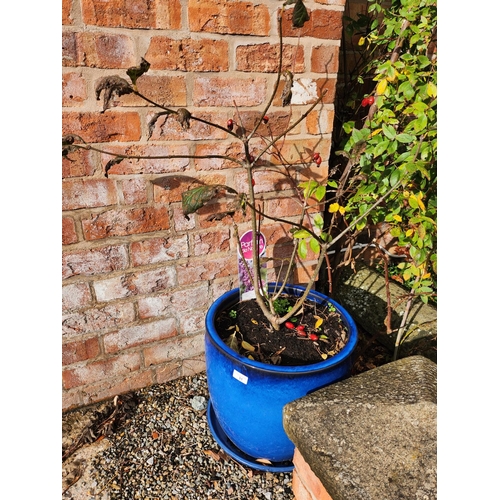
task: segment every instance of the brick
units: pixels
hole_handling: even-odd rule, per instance
[[[115,182],[107,179],[74,179],[72,180],[63,181],[62,186],[62,210],[73,210],[83,208],[93,208],[118,204],[118,196]]]
[[[133,38],[123,34],[88,32],[78,33],[63,33],[63,66],[80,66],[100,68],[106,68],[125,69],[130,67],[136,65],[136,61],[135,46]]]
[[[92,151],[78,150],[70,153],[67,157],[63,157],[62,164],[62,177],[65,178],[87,176],[91,176],[95,173],[96,169],[99,164],[98,153]]]
[[[105,335],[103,340],[104,344],[105,352],[110,353],[114,353],[153,342],[163,340],[177,335],[177,331],[176,320],[172,318],[159,320],[148,323],[131,326],[123,328],[115,332]]]
[[[114,377],[126,376],[140,369],[140,353],[130,353],[128,354],[122,354],[109,359],[97,361],[93,363],[89,363],[83,366],[65,370],[63,372],[63,385],[64,389],[68,389],[93,383],[106,379],[110,379]]]
[[[118,270],[122,270],[128,267],[128,255],[125,245],[119,245],[117,246],[107,246],[98,248],[68,252],[63,253],[63,279],[79,275],[92,276]]]
[[[175,286],[176,271],[174,267],[162,267],[157,269],[124,275],[94,282],[94,288],[96,297],[99,302],[105,302],[117,299],[157,292],[163,290],[167,290]]]
[[[339,53],[340,47],[336,45],[320,45],[312,48],[311,59],[311,71],[318,73],[325,73],[329,74],[338,72]]]
[[[105,149],[110,153],[123,154],[131,156],[154,157],[157,158],[129,159],[125,159],[119,163],[112,166],[108,171],[108,175],[155,174],[164,173],[181,172],[189,168],[190,162],[189,158],[175,158],[167,159],[159,157],[182,155],[188,156],[190,151],[188,144],[175,144],[163,146],[164,145],[149,144],[151,145],[135,145],[127,147],[111,145]],[[113,157],[107,154],[102,154],[102,168],[104,171],[105,166]]]
[[[62,245],[66,245],[78,242],[78,237],[76,231],[74,218],[70,217],[62,217]]]
[[[66,411],[81,407],[84,405],[81,395],[81,393],[79,390],[75,390],[69,391],[63,390],[62,395],[62,412]]]
[[[308,105],[314,103],[321,95],[324,90],[326,94],[323,98],[323,102],[328,103],[333,102],[334,92],[332,92],[336,81],[335,79],[319,79],[299,77],[295,78],[292,88],[292,95],[291,104],[298,105]],[[278,91],[273,101],[274,106],[282,106],[282,100],[281,96],[283,88],[285,84],[283,80],[281,80],[278,87]]]
[[[346,0],[313,0],[317,3],[327,5],[334,5],[343,7],[346,3]],[[364,1],[365,7],[366,5],[366,1]]]
[[[300,215],[301,211],[301,205],[298,200],[290,197],[284,198],[273,198],[265,201],[264,212],[271,214],[276,217],[287,218],[295,216]]]
[[[230,229],[223,229],[221,230],[208,232],[198,233],[191,236],[192,242],[191,247],[195,256],[211,255],[215,253],[228,251],[230,248],[231,238]]]
[[[294,28],[292,24],[292,17],[293,9],[289,8],[285,12],[283,16],[283,37],[312,37],[320,39],[337,40],[341,39],[343,26],[342,21],[344,11],[338,10],[314,9],[316,10],[307,9],[310,15],[310,20],[304,24],[303,28]]]
[[[300,453],[298,449],[295,449],[293,458],[294,468],[293,476],[297,476],[293,484],[294,488],[294,495],[295,493],[295,486],[297,486],[297,480],[301,483],[304,488],[310,495],[313,500],[332,500],[332,498],[325,489],[318,477],[313,472],[308,464]]]
[[[264,44],[241,45],[236,48],[236,69],[240,71],[251,72],[276,73],[279,67],[279,44],[275,44],[263,43]],[[304,49],[302,45],[298,46],[283,44],[283,53],[282,70],[291,70],[294,74],[303,72],[305,68],[304,63]]]
[[[126,179],[121,182],[121,188],[124,204],[129,205],[142,204],[148,202],[148,197],[147,188],[149,183],[143,178],[135,178],[131,179]]]
[[[138,113],[130,111],[126,112],[109,110],[104,113],[96,112],[81,113],[75,112],[69,112],[63,113],[63,135],[74,134],[81,136],[86,142],[93,143],[120,141],[138,141],[141,137],[141,125]]]
[[[200,355],[204,352],[204,337],[203,333],[198,335],[189,337],[180,337],[168,340],[154,346],[148,347],[143,350],[144,358],[144,362],[146,367],[163,363],[174,360],[190,358]]]
[[[159,103],[163,106],[187,106],[187,100],[186,78],[183,76],[150,75],[146,74],[137,79],[137,87],[139,92],[153,101]],[[115,99],[115,106],[143,106],[147,103],[141,97],[130,94],[126,94]]]
[[[156,378],[156,383],[160,384],[165,383],[178,378],[182,375],[182,365],[178,362],[174,362],[166,365],[155,368]]]
[[[126,303],[118,305],[109,305],[102,307],[89,309],[76,313],[63,315],[63,338],[69,339],[76,336],[105,331],[117,328],[132,322],[135,320],[135,311],[132,303]]]
[[[68,25],[72,24],[71,10],[72,4],[72,0],[62,0],[62,24],[64,25]]]
[[[269,34],[270,28],[270,17],[268,8],[264,5],[260,4],[255,5],[249,2],[226,0],[189,0],[188,7],[189,29],[196,32],[208,32],[222,34],[242,34],[258,36],[265,36]]]
[[[142,241],[132,242],[130,245],[130,253],[132,266],[136,267],[145,265],[161,263],[188,257],[188,242],[186,234],[177,237],[161,238],[153,238]]]
[[[192,311],[188,314],[183,315],[179,318],[180,326],[180,332],[184,335],[192,335],[198,332],[204,332],[206,312],[206,309],[202,311],[198,310],[196,311]]]
[[[163,206],[157,207],[152,207],[135,208],[120,210],[109,210],[104,212],[93,214],[87,219],[82,219],[82,225],[85,240],[96,240],[116,236],[122,236],[136,234],[140,234],[169,229],[170,225],[168,207]]]
[[[316,151],[321,155],[323,159],[327,159],[329,155],[330,145],[331,144],[330,140],[323,140],[319,138],[312,139],[288,140],[280,144],[280,154],[286,159],[289,164],[299,164],[305,167],[311,164],[313,155]],[[279,160],[273,157],[268,159],[274,164],[280,164]]]
[[[62,106],[79,106],[87,99],[86,80],[80,73],[71,72],[63,74],[62,87]]]
[[[192,72],[223,72],[228,71],[229,67],[228,55],[229,51],[227,42],[220,40],[210,40],[174,39],[166,37],[156,36],[151,39],[145,58],[151,65],[151,69],[156,70],[172,70]]]
[[[324,106],[321,111],[313,110],[306,118],[306,123],[307,133],[313,135],[318,135],[331,134],[333,130],[334,118],[335,114],[333,109],[327,109],[326,110]]]
[[[140,28],[155,29],[179,29],[181,26],[181,7],[180,0],[159,1],[133,0],[87,0],[82,3],[82,14],[84,24],[108,27]]]
[[[293,180],[281,173],[274,170],[258,169],[253,171],[253,178],[255,182],[254,191],[257,194],[287,190],[293,188],[294,184]],[[248,181],[246,172],[243,172],[236,175],[234,188],[239,192],[248,192]]]
[[[190,230],[196,227],[196,215],[192,214],[185,216],[180,205],[178,206],[174,206],[173,209],[172,221],[174,230],[177,232],[181,232]]]
[[[110,399],[117,395],[129,393],[136,390],[153,385],[155,383],[153,370],[144,370],[146,371],[135,372],[110,380],[106,378],[95,383],[87,385],[84,388],[80,389],[82,401],[85,406],[93,404],[97,402]]]
[[[97,337],[93,337],[91,338],[67,343],[62,345],[62,364],[67,365],[96,358],[100,353],[99,343]]]
[[[195,283],[206,280],[211,280],[237,274],[237,264],[235,255],[231,255],[227,257],[206,259],[201,259],[193,260],[185,264],[181,264],[177,266],[178,280],[179,285],[186,285]]]
[[[208,143],[196,144],[195,155],[198,156],[204,156],[208,158],[195,158],[194,163],[196,170],[209,170],[211,171],[238,167],[239,165],[233,161],[232,162],[229,158],[239,159],[241,161],[244,157],[244,150],[242,144],[237,142],[232,142],[228,143],[224,142]],[[210,156],[222,156],[227,157],[227,159],[219,158],[210,158]]]
[[[155,203],[162,203],[169,204],[181,201],[183,193],[191,189],[204,185],[226,184],[226,175],[219,173],[206,173],[198,174],[196,178],[194,177],[180,175],[178,176],[169,176],[164,178],[154,185],[154,199]]]
[[[283,111],[268,111],[267,114],[269,120],[267,124],[261,122],[257,130],[257,134],[260,136],[268,136],[277,137],[286,131],[286,130],[298,117],[291,114],[288,109]],[[251,132],[258,121],[262,113],[257,111],[241,111],[233,116],[232,117],[235,123],[237,123],[238,127],[243,127],[247,132]],[[289,134],[298,133],[298,127],[287,133]]]
[[[267,94],[267,80],[261,77],[245,78],[200,77],[195,77],[193,91],[193,106],[226,106],[233,107],[235,102],[237,106],[255,106],[261,104],[265,101]]]
[[[62,307],[63,311],[66,311],[74,309],[81,309],[91,304],[92,302],[92,297],[89,283],[75,283],[63,286],[62,289]]]
[[[189,129],[183,129],[176,119],[172,116],[167,117],[160,117],[156,122],[151,135],[150,140],[155,141],[182,141],[185,143],[188,141],[224,139],[229,135],[223,130],[195,120],[191,120]],[[194,112],[191,108],[191,113],[197,117],[206,121],[218,124],[223,127],[226,127],[227,119],[227,113],[214,111],[210,113],[206,112]],[[153,115],[152,113],[147,119],[148,123]]]
[[[195,286],[182,289],[176,288],[174,292],[169,292],[168,294],[145,297],[138,300],[138,314],[141,319],[164,316],[175,314],[180,319],[186,315],[178,314],[189,310],[191,315],[193,307],[193,301],[196,297],[196,307],[206,311],[209,305],[208,294],[208,284],[205,282]]]
[[[62,36],[62,67],[74,67],[78,65],[79,59],[78,55],[77,38],[77,33],[69,31],[63,31]]]
[[[206,364],[204,354],[194,358],[188,359],[183,360],[182,365],[182,371],[181,376],[186,377],[192,376],[198,373],[202,372],[206,370]]]

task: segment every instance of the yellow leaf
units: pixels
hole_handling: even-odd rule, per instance
[[[387,87],[387,79],[382,79],[377,85],[376,90],[376,94],[378,95],[382,95],[385,91]]]
[[[243,340],[241,344],[241,346],[244,350],[249,351],[255,351],[255,347],[247,342]]]
[[[382,128],[379,128],[371,132],[370,137],[373,137],[378,134],[382,131]]]
[[[398,222],[401,222],[402,220],[401,216],[400,216],[397,214],[393,214],[393,219]]]
[[[323,321],[323,319],[322,318],[318,318],[315,324],[315,329],[317,329],[322,325]]]
[[[328,355],[324,353],[322,353],[321,356],[323,360],[326,360],[328,357]]]
[[[412,228],[411,228],[407,230],[405,234],[408,237],[412,235],[414,231]]]
[[[396,70],[395,69],[394,75],[386,77],[388,78],[386,79],[390,82],[392,82],[396,80],[400,73]]]
[[[341,206],[339,208],[339,213],[343,215],[344,214],[346,210],[345,207]]]
[[[364,45],[365,41],[365,37],[360,37],[359,42],[358,40],[358,45],[360,46]]]
[[[252,318],[251,321],[252,323],[257,325],[258,323],[258,321]]]
[[[427,85],[427,89],[426,90],[429,97],[437,97],[437,88],[435,84],[431,82],[430,81]]]
[[[422,211],[425,211],[426,209],[426,208],[421,198],[422,198],[422,193],[419,193],[418,197],[417,195],[417,200],[418,204]]]

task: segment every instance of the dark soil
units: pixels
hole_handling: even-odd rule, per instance
[[[348,336],[348,331],[342,320],[340,315],[335,309],[309,302],[305,302],[301,312],[291,319],[295,328],[289,328],[282,324],[279,332],[272,328],[254,298],[237,304],[229,309],[221,312],[216,321],[217,330],[222,339],[231,347],[243,355],[267,363],[288,366],[296,366],[312,364],[329,358],[337,353],[345,346]],[[289,303],[293,304],[296,299],[288,296]],[[303,334],[300,330],[303,326]]]

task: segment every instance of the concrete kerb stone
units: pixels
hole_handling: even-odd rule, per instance
[[[431,500],[437,497],[437,364],[422,356],[411,356],[382,366],[326,387],[286,405],[283,414],[284,427],[287,434],[326,490],[336,500],[396,500],[408,499]]]

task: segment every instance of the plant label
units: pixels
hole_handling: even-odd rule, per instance
[[[255,298],[255,290],[252,282],[253,272],[252,245],[252,230],[249,230],[240,237],[241,251],[238,248],[238,269],[240,288],[240,300],[243,301]],[[260,263],[260,280],[261,290],[267,290],[267,268],[265,263]],[[263,257],[265,255],[266,247],[266,241],[263,234],[259,233],[258,237],[259,245],[258,253],[259,257]]]

